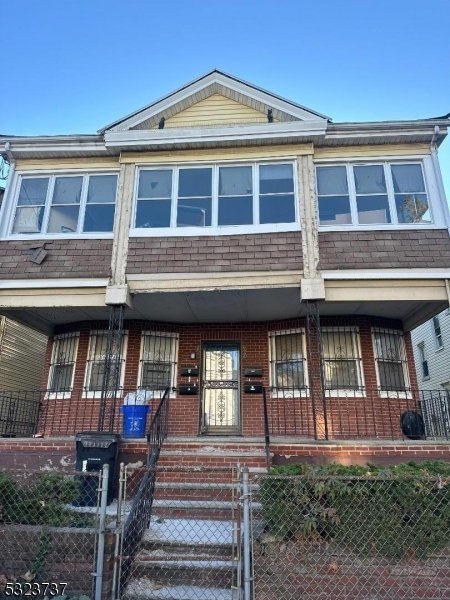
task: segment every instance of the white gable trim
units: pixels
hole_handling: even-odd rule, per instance
[[[101,129],[99,132],[128,130],[153,117],[184,101],[189,97],[214,84],[219,84],[237,93],[290,115],[294,118],[303,121],[315,121],[322,120],[326,122],[329,118],[316,112],[290,102],[271,93],[219,72],[213,71],[205,76],[140,110]]]

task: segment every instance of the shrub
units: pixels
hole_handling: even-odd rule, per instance
[[[449,545],[450,521],[450,482],[436,476],[450,477],[450,464],[443,461],[427,461],[422,463],[408,463],[388,468],[369,464],[364,467],[332,464],[325,466],[294,465],[270,469],[268,478],[262,478],[259,494],[267,524],[272,535],[282,538],[293,538],[300,534],[306,538],[319,535],[328,542],[343,545],[351,551],[364,556],[375,553],[390,558],[401,558],[407,555],[422,558]]]

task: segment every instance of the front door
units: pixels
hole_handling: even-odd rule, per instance
[[[217,434],[239,434],[241,429],[240,414],[240,347],[238,343],[218,342],[207,342],[203,344],[201,412],[202,416],[201,433]]]

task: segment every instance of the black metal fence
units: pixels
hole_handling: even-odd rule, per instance
[[[318,398],[310,393],[308,387],[301,390],[284,388],[264,392],[263,400],[267,423],[265,434],[325,439],[412,439],[450,440],[450,396],[447,390],[422,390],[412,389],[396,392],[389,392],[378,389],[338,390],[327,390]]]

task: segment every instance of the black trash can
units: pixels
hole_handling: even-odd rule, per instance
[[[115,475],[118,451],[119,434],[99,432],[81,432],[76,435],[76,471],[81,472],[100,471],[106,462],[109,466],[109,474],[107,504],[109,505],[113,499]],[[97,503],[97,495],[98,481],[97,477],[79,475],[78,477],[80,484],[80,495],[78,500],[74,504],[77,506],[95,506]]]

